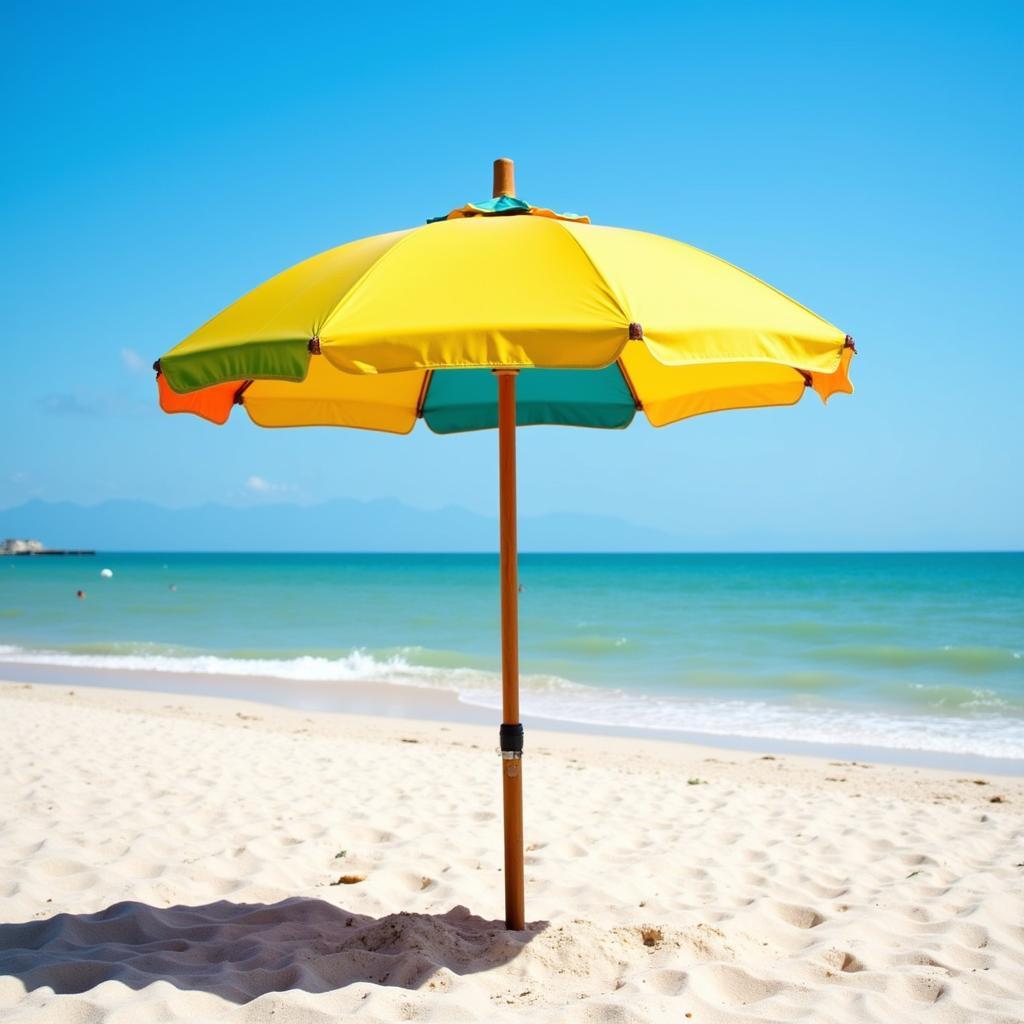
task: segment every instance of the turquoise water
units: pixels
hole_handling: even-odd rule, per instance
[[[602,725],[679,729],[698,733],[859,744],[1024,759],[1024,554],[806,555],[523,555],[520,562],[523,711],[552,718]],[[484,555],[314,555],[112,554],[90,558],[0,558],[0,678],[3,663],[88,666],[115,671],[198,672],[318,681],[364,680],[454,689],[466,703],[498,706],[497,557]]]

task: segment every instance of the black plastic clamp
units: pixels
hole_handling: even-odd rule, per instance
[[[508,724],[502,723],[500,727],[500,751],[504,754],[508,753],[521,754],[524,748],[524,730],[522,724]]]

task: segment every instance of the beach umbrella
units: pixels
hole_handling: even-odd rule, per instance
[[[160,405],[168,413],[191,413],[221,425],[237,405],[260,427],[343,426],[405,434],[421,419],[437,434],[498,428],[502,701],[501,739],[506,923],[511,930],[524,928],[522,785],[523,730],[519,710],[515,427],[546,424],[613,429],[626,428],[640,410],[654,427],[715,411],[796,404],[809,388],[825,400],[836,392],[852,393],[848,370],[855,349],[848,335],[765,283],[711,254],[655,234],[591,224],[588,217],[533,206],[515,195],[512,161],[495,161],[493,198],[459,207],[420,226],[349,242],[287,269],[233,303],[156,362]]]

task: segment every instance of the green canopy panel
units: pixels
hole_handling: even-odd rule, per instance
[[[517,382],[516,421],[518,426],[546,424],[612,429],[621,429],[629,426],[636,412],[636,403],[617,363],[599,370],[526,369],[519,370]],[[436,372],[432,375],[423,408],[423,419],[434,433],[446,434],[496,428],[498,420],[496,376],[488,369],[467,369]]]

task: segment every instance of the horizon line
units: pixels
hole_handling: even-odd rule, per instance
[[[588,556],[619,555],[642,556],[673,555],[759,555],[763,556],[786,555],[920,555],[989,554],[1024,555],[1024,548],[834,549],[793,549],[772,550],[758,549],[592,549],[566,550],[542,549],[520,549],[519,555],[575,555]],[[498,556],[497,547],[490,549],[354,549],[344,550],[230,549],[208,548],[184,549],[134,549],[94,548],[94,555],[203,555],[207,554],[240,555],[476,555]],[[27,554],[13,555],[0,556],[27,559],[53,556]]]

